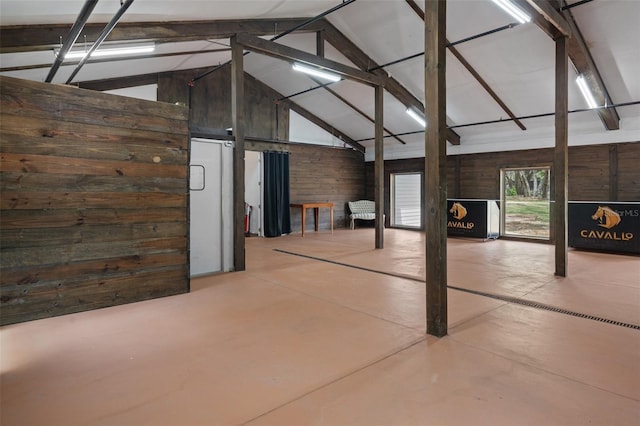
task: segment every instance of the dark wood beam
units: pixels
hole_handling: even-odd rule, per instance
[[[98,58],[90,59],[88,60],[87,64],[109,63],[145,59],[154,59],[166,57],[185,56],[189,56],[225,52],[230,52],[230,49],[226,48],[222,48],[218,49],[212,49],[166,53],[158,54],[136,55],[121,57]],[[0,72],[15,71],[34,69],[47,68],[51,67],[51,63],[44,64],[38,64],[14,67],[0,67]],[[70,61],[65,61],[62,66],[74,66],[79,64],[80,60],[74,60]]]
[[[319,57],[324,58],[325,54],[325,49],[324,32],[321,30],[316,33],[316,55]]]
[[[571,29],[572,36],[568,41],[568,53],[577,73],[583,75],[588,86],[598,105],[614,105],[585,40],[570,10],[566,9],[562,12]],[[595,110],[607,130],[618,130],[620,118],[615,108],[601,108]],[[565,1],[554,3],[559,9]]]
[[[230,132],[225,129],[219,128],[213,128],[201,126],[190,124],[189,129],[190,137],[194,138],[193,137],[209,139],[230,140],[235,140],[234,136],[229,134]]]
[[[375,124],[375,120],[344,97],[329,87],[325,85],[323,88],[350,108],[356,112],[361,116],[366,119],[370,122]],[[388,128],[383,127],[383,130],[387,133],[392,137],[402,144],[407,144],[404,141],[387,129]],[[322,85],[322,82],[314,78],[310,78],[318,85]]]
[[[244,227],[245,205],[244,199],[245,187],[245,144],[244,70],[244,62],[243,49],[233,36],[231,40],[232,55],[231,72],[231,85],[232,123],[233,133],[235,137],[233,157],[233,171],[234,181],[233,185],[234,203],[234,271],[245,271],[245,240]]]
[[[365,70],[377,68],[378,64],[374,61],[363,51],[336,28],[326,20],[321,22],[323,26],[325,36],[325,40],[337,49],[348,59],[361,69]],[[418,99],[401,84],[396,80],[390,76],[382,69],[376,69],[370,73],[378,75],[384,83],[385,90],[391,94],[403,104],[408,107],[414,107],[420,111],[424,111],[424,104]],[[460,145],[460,136],[454,131],[450,129],[447,132],[447,140],[453,145]]]
[[[288,104],[291,111],[293,111],[300,115],[304,118],[315,124],[327,132],[338,138],[348,145],[363,153],[365,152],[365,147],[354,140],[340,130],[335,128],[306,109],[291,100],[286,99],[280,101]]]
[[[429,125],[425,133],[425,203],[426,261],[426,325],[427,333],[439,337],[447,335],[447,230],[446,221],[447,217],[446,152],[446,18],[446,0],[426,1],[424,25],[425,29],[425,96],[426,100],[425,113]]]
[[[412,8],[416,15],[418,15],[423,22],[425,18],[425,14],[424,12],[418,4],[413,0],[406,0],[406,3]]]
[[[91,90],[98,91],[115,90],[130,87],[140,86],[154,84],[158,84],[158,73],[151,73],[142,75],[130,76],[110,79],[106,79],[87,81],[77,83],[78,87]]]
[[[532,18],[532,22],[550,37],[554,40],[560,37],[565,36],[564,31],[568,31],[568,25],[557,11],[554,17],[558,19],[560,28],[553,21],[548,19],[540,10],[532,5],[532,2],[538,2],[539,0],[514,0],[510,0],[515,4]],[[541,0],[543,2],[547,2],[550,0]],[[552,5],[549,9],[553,9]]]
[[[453,45],[447,40],[447,43],[449,50],[485,90],[503,110],[503,111],[507,113],[514,123],[523,130],[527,129],[520,120],[516,118],[515,114],[510,109],[495,92],[489,85]],[[411,7],[419,18],[424,21],[425,14],[417,3],[413,0],[406,0],[407,4]]]
[[[554,160],[554,195],[555,201],[553,209],[553,219],[555,243],[555,275],[567,277],[568,250],[567,243],[568,238],[567,221],[568,175],[568,60],[567,37],[558,37],[556,41],[555,102],[555,137]]]
[[[558,12],[548,0],[515,0],[515,3],[522,5],[524,1],[530,6],[559,32],[559,35],[566,37],[572,37],[572,32],[570,26],[566,20],[560,12]]]
[[[107,42],[153,41],[158,42],[177,42],[224,39],[241,32],[257,36],[272,35],[289,30],[305,22],[307,18],[287,19],[226,20],[202,21],[146,22],[122,22],[117,25],[109,36]],[[0,27],[0,53],[18,52],[42,50],[49,50],[60,46],[60,37],[65,37],[69,30],[70,24],[32,25],[8,26]],[[94,42],[104,27],[104,23],[90,23],[85,25],[81,36],[83,41],[85,34],[88,43]],[[313,23],[304,27],[300,32],[313,32],[319,30],[320,24]]]
[[[332,72],[348,79],[372,86],[382,85],[382,81],[375,75],[359,69],[347,66],[338,62],[316,56],[307,52],[266,40],[246,34],[238,34],[236,37],[237,42],[242,45],[245,49],[283,60],[293,62],[298,62],[312,66]]]
[[[476,80],[512,120],[522,131],[527,130],[524,125],[497,94],[489,85],[460,53],[454,46],[449,46],[449,50]],[[446,44],[449,44],[448,40]]]
[[[384,248],[384,208],[385,204],[384,193],[384,159],[383,120],[383,106],[384,90],[382,86],[375,86],[375,163],[374,167],[375,191],[375,212],[376,216],[375,223],[375,248],[380,249]]]

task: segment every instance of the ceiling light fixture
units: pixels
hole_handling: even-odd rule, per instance
[[[576,82],[582,94],[588,105],[591,109],[599,107],[592,93],[589,88],[585,79],[583,75],[579,75],[576,79]]]
[[[414,108],[406,108],[406,113],[416,121],[421,124],[423,128],[426,128],[426,121],[424,117],[413,109]]]
[[[150,53],[155,50],[155,44],[146,44],[144,45],[136,45],[116,47],[106,48],[96,50],[92,53],[91,58],[98,57],[117,56]],[[87,50],[73,50],[68,52],[63,59],[81,59],[87,54]],[[55,54],[59,54],[57,50]]]
[[[510,0],[491,0],[520,23],[523,24],[531,21],[531,17],[525,12],[517,6],[513,4]]]
[[[341,80],[340,76],[331,72],[308,66],[297,63],[294,63],[292,66],[293,69],[300,72],[306,73],[306,74],[321,78],[334,82],[337,82]]]

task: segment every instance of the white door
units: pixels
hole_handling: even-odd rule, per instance
[[[233,193],[232,146],[230,142],[201,139],[193,138],[191,142],[190,177],[190,273],[192,277],[202,275],[232,270],[233,265]]]
[[[249,225],[249,232],[254,235],[263,236],[262,229],[262,176],[262,153],[253,151],[245,151],[245,202],[251,206]]]

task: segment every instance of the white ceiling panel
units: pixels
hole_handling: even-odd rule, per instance
[[[315,16],[336,5],[335,0],[227,0],[156,0],[152,1],[138,0],[133,3],[123,17],[121,22],[142,22],[165,21],[231,19],[290,18],[305,16]],[[52,24],[63,23],[73,23],[85,2],[81,0],[1,0],[0,5],[0,25]],[[120,7],[120,0],[103,0],[98,3],[88,22],[108,22]]]
[[[573,9],[574,18],[580,23],[581,31],[609,91],[614,103],[634,101],[640,99],[640,9],[638,1],[627,1],[599,2],[595,1]]]
[[[335,128],[345,133],[354,139],[359,139],[369,137],[373,132],[373,124],[358,114],[354,112],[347,106],[335,97],[327,92],[322,90],[317,90],[296,98],[296,103],[307,109],[312,108],[317,116],[327,122],[332,124]]]

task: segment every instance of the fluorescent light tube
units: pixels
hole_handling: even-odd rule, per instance
[[[583,96],[587,103],[589,108],[593,109],[599,107],[583,76],[579,75],[576,79],[576,82]]]
[[[426,122],[424,118],[421,115],[411,108],[406,108],[406,113],[416,121],[422,125],[422,127],[426,128]]]
[[[333,82],[337,82],[341,80],[341,78],[339,75],[326,71],[317,68],[311,67],[297,63],[294,63],[292,67],[294,70],[298,71],[314,76],[328,80]]]
[[[151,44],[152,45],[138,45],[122,47],[116,47],[100,49],[95,50],[90,57],[97,57],[116,56],[149,53],[155,51],[155,45]],[[64,59],[81,59],[86,55],[87,51],[84,50],[68,51]]]
[[[523,24],[531,21],[531,17],[525,12],[515,5],[508,0],[493,0],[493,2],[502,8],[506,12],[519,22],[519,23]]]

